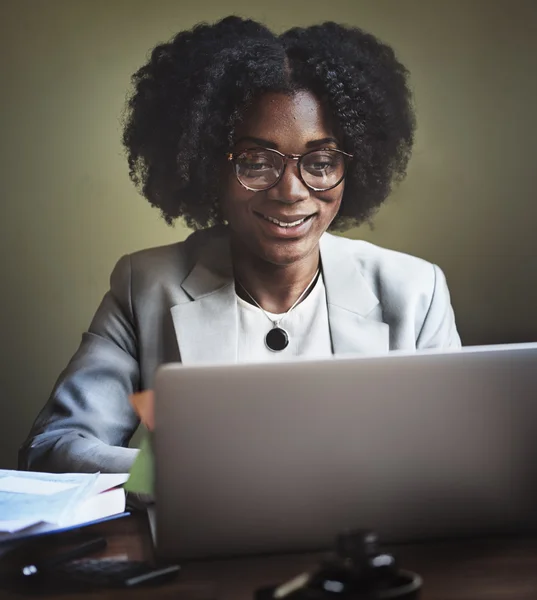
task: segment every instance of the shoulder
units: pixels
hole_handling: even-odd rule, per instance
[[[361,240],[354,240],[337,236],[329,235],[328,241],[332,252],[345,256],[346,260],[352,261],[373,290],[380,294],[390,292],[397,295],[412,293],[425,293],[432,294],[438,277],[444,277],[438,266],[421,258],[402,252],[389,249]]]
[[[150,281],[183,280],[192,269],[204,250],[216,239],[222,237],[223,233],[220,228],[211,228],[193,232],[183,241],[175,243],[147,248],[122,256],[116,264],[113,275],[123,278],[127,277],[139,284],[149,283]]]
[[[423,259],[405,253],[387,249],[364,241],[346,239],[330,235],[325,240],[330,253],[339,260],[347,261],[351,266],[351,274],[355,265],[357,271],[378,300],[377,308],[378,312],[377,317],[390,326],[391,342],[394,348],[408,348],[414,344],[418,348],[460,347],[461,342],[457,330],[448,287],[443,271],[436,265]]]

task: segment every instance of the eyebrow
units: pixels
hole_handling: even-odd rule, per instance
[[[277,149],[277,144],[268,140],[251,136],[244,136],[239,139],[234,143],[238,144],[244,141],[249,141],[253,142],[257,144],[268,148]],[[309,148],[331,143],[338,144],[338,142],[335,138],[331,137],[327,137],[316,140],[313,140],[306,143],[306,147]]]

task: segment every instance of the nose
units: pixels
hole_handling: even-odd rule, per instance
[[[289,161],[283,173],[281,178],[276,185],[268,190],[267,195],[269,199],[289,204],[293,204],[300,201],[307,200],[309,196],[309,190],[302,181],[299,176],[296,161]]]

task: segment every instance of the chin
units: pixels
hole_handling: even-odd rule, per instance
[[[318,242],[309,240],[290,240],[283,242],[264,243],[261,247],[260,257],[272,264],[279,266],[287,266],[298,262],[304,259],[312,253],[317,248]]]

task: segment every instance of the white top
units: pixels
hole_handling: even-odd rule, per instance
[[[238,325],[239,329],[238,344],[238,363],[255,362],[269,362],[287,359],[294,356],[313,358],[325,358],[332,355],[332,347],[330,335],[325,287],[321,274],[314,287],[305,299],[286,315],[278,315],[267,312],[268,316],[275,321],[281,319],[279,326],[287,332],[289,337],[289,344],[284,350],[276,352],[269,350],[265,344],[265,336],[274,326],[262,310],[237,296],[238,308]]]

